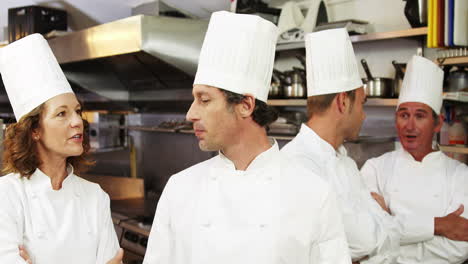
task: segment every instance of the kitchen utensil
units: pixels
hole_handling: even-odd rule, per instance
[[[295,56],[300,62],[304,69],[306,69],[306,63],[305,58],[304,56],[300,54],[296,54]]]
[[[448,40],[449,32],[449,0],[444,0],[445,7],[444,8],[444,42],[444,46],[449,46]]]
[[[412,27],[419,27],[426,26],[427,24],[427,0],[403,0],[407,2],[406,3],[404,11],[406,17],[408,21]]]
[[[454,22],[453,31],[453,44],[457,46],[468,46],[468,0],[454,0]]]
[[[398,97],[403,81],[406,68],[406,64],[404,63],[398,63],[394,60],[391,62],[395,69],[394,89],[393,93],[393,97]]]
[[[274,69],[273,71],[271,85],[269,91],[269,98],[280,98],[281,96],[282,90],[280,77],[278,75],[279,73],[280,72]]]
[[[449,32],[448,33],[448,44],[449,46],[453,46],[454,45],[453,41],[454,27],[454,0],[448,0],[449,16],[449,18],[448,23],[449,21],[448,28]]]
[[[367,75],[367,79],[363,79],[364,87],[367,97],[376,97],[389,98],[393,96],[393,89],[394,85],[393,83],[393,79],[387,78],[373,77],[370,71],[365,59],[361,59],[361,63]]]
[[[468,91],[468,72],[466,67],[457,67],[459,68],[455,71],[451,71],[448,75],[447,80],[447,91],[449,92],[453,92]]]
[[[438,47],[437,36],[438,38],[438,20],[439,22],[438,0],[430,0],[432,1],[433,9],[432,8],[433,16],[433,25],[432,23],[433,29],[432,46],[434,47]]]
[[[444,27],[445,17],[444,19],[445,11],[445,0],[437,0],[438,10],[437,30],[438,34],[437,35],[437,43],[438,47],[443,47],[444,45]]]
[[[305,98],[306,96],[305,75],[305,71],[301,69],[294,67],[293,66],[293,70],[284,72],[284,76],[282,80],[283,96],[286,98]]]

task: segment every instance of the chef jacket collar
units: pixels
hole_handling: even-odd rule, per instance
[[[246,172],[250,172],[259,171],[271,168],[272,164],[277,164],[276,159],[279,155],[279,147],[276,140],[269,138],[270,143],[271,147],[257,156],[249,165],[245,171]],[[234,163],[229,159],[219,150],[219,155],[221,163],[220,162],[219,166],[225,168],[239,172],[244,172],[236,169]]]
[[[28,181],[31,187],[31,191],[35,193],[40,193],[45,192],[51,190],[53,191],[50,177],[48,176],[38,168],[35,171],[28,180],[24,177],[23,179]],[[68,175],[67,175],[62,183],[62,188],[59,190],[68,189],[71,187],[74,180],[74,170],[72,165],[68,163],[67,167],[67,171]]]
[[[407,151],[403,148],[401,148],[400,150],[399,148],[400,156],[402,157],[406,160],[413,163],[418,165],[422,165],[426,166],[432,164],[437,164],[435,161],[439,159],[442,156],[440,155],[445,155],[440,151],[434,151],[428,154],[423,158],[421,162],[415,160],[413,156]]]
[[[345,148],[341,145],[336,151],[332,145],[323,139],[312,129],[306,125],[302,123],[299,134],[305,138],[304,142],[301,142],[304,144],[306,152],[312,152],[313,154],[317,153],[321,153],[321,156],[324,160],[336,158],[342,155],[346,156],[347,152]]]

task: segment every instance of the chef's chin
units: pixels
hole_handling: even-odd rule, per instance
[[[202,139],[203,140],[199,140],[199,148],[203,151],[218,151],[221,149],[217,146],[213,145],[206,141]]]

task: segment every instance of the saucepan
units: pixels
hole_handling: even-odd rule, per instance
[[[370,71],[365,59],[361,59],[361,63],[366,73],[367,77],[363,79],[364,87],[365,92],[368,97],[375,97],[390,98],[393,96],[393,92],[394,88],[393,79],[389,78],[373,77]]]
[[[397,98],[399,95],[400,91],[403,81],[406,69],[406,63],[398,63],[394,60],[392,63],[395,69],[395,74],[394,87],[393,96]]]

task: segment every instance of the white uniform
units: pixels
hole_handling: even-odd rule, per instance
[[[337,152],[329,143],[325,141],[306,125],[302,125],[300,132],[290,143],[283,147],[282,151],[331,184],[338,194],[338,202],[341,208],[342,217],[351,255],[354,260],[369,256],[369,259],[360,263],[394,263],[398,255],[400,234],[398,227],[391,218],[375,201],[359,175],[359,171],[354,161],[347,156],[345,148],[341,146]]]
[[[73,174],[73,170],[70,165],[68,175],[63,182],[61,190],[52,190],[50,178],[38,169],[31,175],[30,179],[22,178],[17,174],[9,174],[0,178],[0,245],[0,264],[21,264],[26,263],[19,255],[18,245],[24,245],[31,258],[33,264],[104,264],[116,254],[119,247],[116,235],[110,214],[109,197],[98,185],[87,181]]]
[[[222,154],[191,167],[171,177],[165,188],[158,205],[147,248],[144,264],[273,264],[350,263],[345,236],[334,195],[326,183],[314,175],[307,175],[303,169],[280,153],[276,142],[272,147],[255,158],[245,171],[236,170],[234,164]]]
[[[429,153],[421,162],[415,161],[413,157],[403,149],[399,149],[376,158],[371,159],[366,162],[361,171],[363,177],[370,189],[382,195],[402,229],[401,248],[398,263],[461,263],[468,258],[468,243],[452,241],[440,236],[434,236],[434,217],[442,217],[456,210],[460,204],[465,204],[465,211],[462,216],[468,219],[468,201],[467,197],[468,189],[468,167],[461,163],[448,157],[440,151]]]

